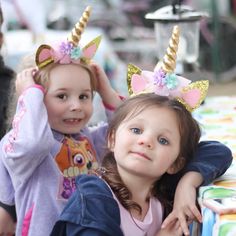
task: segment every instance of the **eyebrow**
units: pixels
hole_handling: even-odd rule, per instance
[[[134,123],[131,125],[139,125],[140,123],[141,122],[146,123],[146,120],[141,118],[139,118],[135,120],[134,119],[135,119],[135,118],[131,120],[133,121],[129,120]],[[164,132],[168,132],[169,134],[173,134],[172,130],[167,128],[160,128],[159,131]]]

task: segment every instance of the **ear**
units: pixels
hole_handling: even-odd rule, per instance
[[[182,94],[180,99],[179,97],[179,101],[191,112],[200,106],[202,102],[205,98],[206,97],[209,85],[209,81],[207,80],[199,80],[201,81],[197,81],[190,84],[184,88]]]
[[[51,53],[52,48],[48,45],[44,44],[42,45],[37,49],[35,61],[37,66],[39,67],[37,68],[42,68],[48,65],[49,64],[53,63],[54,61],[53,57]]]
[[[141,75],[142,71],[140,68],[132,64],[128,64],[127,73],[127,84],[128,90],[130,97],[133,93],[132,86],[131,87],[131,82],[133,75]]]
[[[112,151],[114,150],[115,140],[115,134],[113,130],[112,134],[108,137],[108,144],[107,145],[109,150]]]
[[[82,52],[83,50],[83,55],[81,59],[86,62],[91,60],[94,56],[100,44],[101,40],[101,36],[99,36],[97,37],[90,42],[84,47],[83,46]]]
[[[168,168],[167,173],[170,174],[175,174],[183,168],[185,164],[185,158],[183,157],[178,157],[178,159]]]

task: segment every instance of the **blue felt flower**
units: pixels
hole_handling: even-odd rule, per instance
[[[167,74],[166,77],[165,84],[166,82],[166,87],[169,89],[175,89],[178,85],[178,80],[176,74],[172,73],[173,74]]]
[[[72,48],[71,53],[71,58],[76,60],[77,59],[81,57],[82,53],[82,51],[79,46],[77,47]]]

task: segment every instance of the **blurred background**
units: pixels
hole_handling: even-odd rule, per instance
[[[179,72],[191,80],[209,79],[211,83],[209,95],[235,95],[236,83],[236,0],[188,0],[184,1],[152,0],[53,0],[42,0],[38,1],[26,0],[1,0],[1,5],[3,10],[4,22],[3,29],[4,37],[4,43],[2,51],[6,64],[16,70],[23,56],[34,52],[39,45],[43,43],[51,44],[66,38],[69,32],[80,17],[87,5],[92,6],[92,13],[88,25],[83,34],[81,41],[82,44],[91,40],[95,37],[101,34],[103,36],[102,43],[95,58],[105,69],[113,86],[123,95],[127,95],[126,82],[126,69],[127,63],[132,63],[144,69],[152,70],[159,59],[158,49],[159,43],[157,39],[158,32],[155,32],[155,19],[147,19],[147,14],[152,14],[166,6],[173,6],[176,4],[189,6],[196,12],[200,11],[206,13],[204,17],[200,20],[199,29],[200,31],[199,38],[194,38],[190,44],[190,48],[195,41],[199,41],[198,56],[195,61],[191,63],[184,61],[180,62],[181,68]]]

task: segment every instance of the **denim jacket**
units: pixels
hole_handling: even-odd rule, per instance
[[[57,221],[50,236],[112,236],[124,236],[120,228],[120,216],[119,209],[118,205],[116,201],[113,197],[112,193],[108,186],[103,180],[96,176],[92,175],[79,175],[76,180],[76,184],[77,190],[73,193],[68,202],[66,207],[61,214],[59,221]]]
[[[120,228],[120,218],[119,209],[117,203],[113,197],[111,191],[104,181],[95,176],[90,176],[82,175],[76,179],[77,190],[70,199],[66,207],[63,211],[59,219],[56,223],[50,236],[92,236],[121,236],[123,234]],[[225,172],[232,162],[232,154],[229,148],[222,144],[216,141],[205,141],[199,143],[198,149],[193,159],[183,171],[177,175],[172,176],[173,182],[173,185],[169,187],[173,190],[169,197],[172,198],[179,180],[183,174],[189,171],[193,171],[200,172],[204,180],[203,185],[207,185]]]

